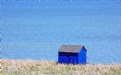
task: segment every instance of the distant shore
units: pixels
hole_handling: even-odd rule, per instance
[[[91,65],[93,64],[81,65],[72,65],[58,64],[57,62],[44,60],[18,60],[6,59],[2,59],[0,60],[1,64],[1,68],[0,75],[121,75],[121,64],[111,64],[109,65],[99,64]]]

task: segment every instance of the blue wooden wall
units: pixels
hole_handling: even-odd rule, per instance
[[[59,52],[58,61],[60,63],[73,64],[77,64],[78,62],[78,53],[69,53],[63,52]]]
[[[86,64],[86,51],[84,47],[83,47],[79,53],[78,56],[79,61],[77,62],[80,64]]]

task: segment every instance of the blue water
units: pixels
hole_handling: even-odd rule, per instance
[[[47,0],[49,1],[43,0],[27,0],[29,1],[21,0],[23,1],[17,0],[18,1],[12,0],[3,0],[1,3],[1,9],[2,13],[1,15],[2,23],[0,23],[0,25],[2,40],[0,47],[1,47],[0,52],[1,58],[22,59],[37,59],[52,60],[57,61],[58,57],[58,50],[62,44],[84,45],[87,50],[87,61],[91,63],[121,63],[121,1],[119,0],[88,0],[57,0]]]

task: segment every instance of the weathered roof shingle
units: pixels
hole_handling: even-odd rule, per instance
[[[84,46],[80,45],[62,45],[60,49],[59,48],[59,52],[70,52],[75,53],[79,53],[80,51]]]

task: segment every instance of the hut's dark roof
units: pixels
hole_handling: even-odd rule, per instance
[[[59,48],[59,52],[70,52],[75,53],[79,53],[80,51],[84,46],[80,45],[62,45],[60,49]]]

